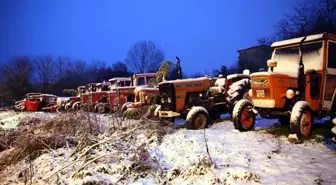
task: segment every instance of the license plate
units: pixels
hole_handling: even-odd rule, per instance
[[[265,91],[263,90],[256,90],[256,94],[258,98],[264,98],[265,96]]]

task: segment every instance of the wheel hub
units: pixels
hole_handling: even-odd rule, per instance
[[[253,123],[253,117],[252,113],[253,115],[252,111],[250,111],[248,107],[245,107],[243,110],[241,117],[241,121],[242,125],[245,129],[248,129]]]
[[[309,112],[307,111],[305,111],[302,115],[300,122],[300,130],[302,135],[304,136],[308,136],[310,132],[311,128],[311,116]]]
[[[202,114],[203,115],[199,115],[195,120],[195,125],[197,129],[200,128],[204,128],[206,124],[206,117]]]

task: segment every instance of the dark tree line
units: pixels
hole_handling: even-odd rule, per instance
[[[49,55],[34,57],[21,56],[15,57],[0,65],[0,102],[6,100],[17,100],[22,98],[26,93],[33,92],[49,93],[62,96],[64,89],[74,89],[79,86],[91,83],[96,83],[109,80],[114,77],[129,77],[134,73],[156,72],[164,61],[165,57],[163,50],[152,41],[139,41],[130,47],[125,60],[109,64],[103,61],[93,61],[89,62],[82,60],[71,59],[70,57],[61,56],[57,57]],[[169,79],[177,79],[177,73],[176,69],[173,69],[168,76]]]
[[[258,39],[258,44],[267,44],[269,45],[273,42],[277,40],[284,40],[303,36],[322,33],[326,32],[336,34],[336,0],[301,0],[297,5],[293,7],[293,14],[287,14],[280,20],[274,25],[276,31],[276,35],[267,36],[262,38]]]
[[[50,93],[58,95],[63,95],[62,93],[64,89],[69,89],[78,87],[78,86],[93,82],[102,82],[114,77],[129,77],[132,73],[127,71],[127,67],[124,63],[118,62],[108,66],[105,62],[100,61],[96,61],[89,63],[82,60],[75,60],[68,57],[53,57],[50,55],[45,56],[33,57],[16,57],[3,64],[0,69],[0,99],[19,99],[29,92],[33,92]]]
[[[336,0],[301,0],[298,4],[294,6],[291,14],[284,15],[284,17],[274,24],[275,35],[271,35],[260,38],[257,40],[259,45],[271,45],[275,41],[284,40],[303,36],[322,33],[326,32],[336,34]],[[216,76],[219,74],[223,74],[225,76],[229,74],[238,73],[242,73],[245,67],[244,61],[238,61],[232,67],[228,67],[224,64],[218,69],[213,71],[213,75]],[[268,53],[271,51],[264,51]],[[257,70],[250,70],[253,72]],[[266,59],[264,62],[266,63]]]

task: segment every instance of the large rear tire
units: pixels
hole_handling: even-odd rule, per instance
[[[234,107],[233,112],[232,119],[233,117],[233,122],[235,129],[236,129],[242,132],[249,131],[254,127],[255,123],[255,115],[253,111],[251,110],[253,106],[251,101],[250,101],[246,99],[242,99],[237,102]]]
[[[228,103],[229,110],[231,110],[230,113],[232,117],[232,111],[235,105],[239,100],[244,99],[250,99],[249,95],[248,97],[248,92],[251,87],[250,79],[247,79],[247,78],[238,81],[232,84],[229,88],[228,93],[227,91],[228,96],[226,99]]]
[[[204,108],[199,106],[195,106],[197,107],[194,107],[188,112],[186,120],[186,125],[187,129],[195,130],[199,129],[203,129],[207,127],[210,123],[210,119],[208,111]]]
[[[296,134],[298,139],[300,140],[304,140],[309,139],[310,136],[312,131],[313,118],[311,108],[307,101],[299,101],[297,102],[296,102],[292,110],[290,120],[290,128],[291,134]]]

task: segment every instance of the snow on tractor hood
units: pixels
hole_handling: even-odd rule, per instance
[[[298,73],[290,73],[278,72],[274,72],[268,71],[270,72],[259,72],[253,73],[249,76],[252,78],[254,77],[267,76],[280,76],[292,78],[296,78],[298,77]]]
[[[143,91],[156,91],[159,89],[156,87],[150,87],[146,86],[142,86],[140,87],[136,87],[134,91],[136,93]]]
[[[172,80],[164,81],[158,84],[161,85],[159,84],[172,83],[177,84],[181,83],[190,82],[196,82],[201,81],[208,80],[211,78],[207,77],[198,77],[198,78],[182,79]]]

